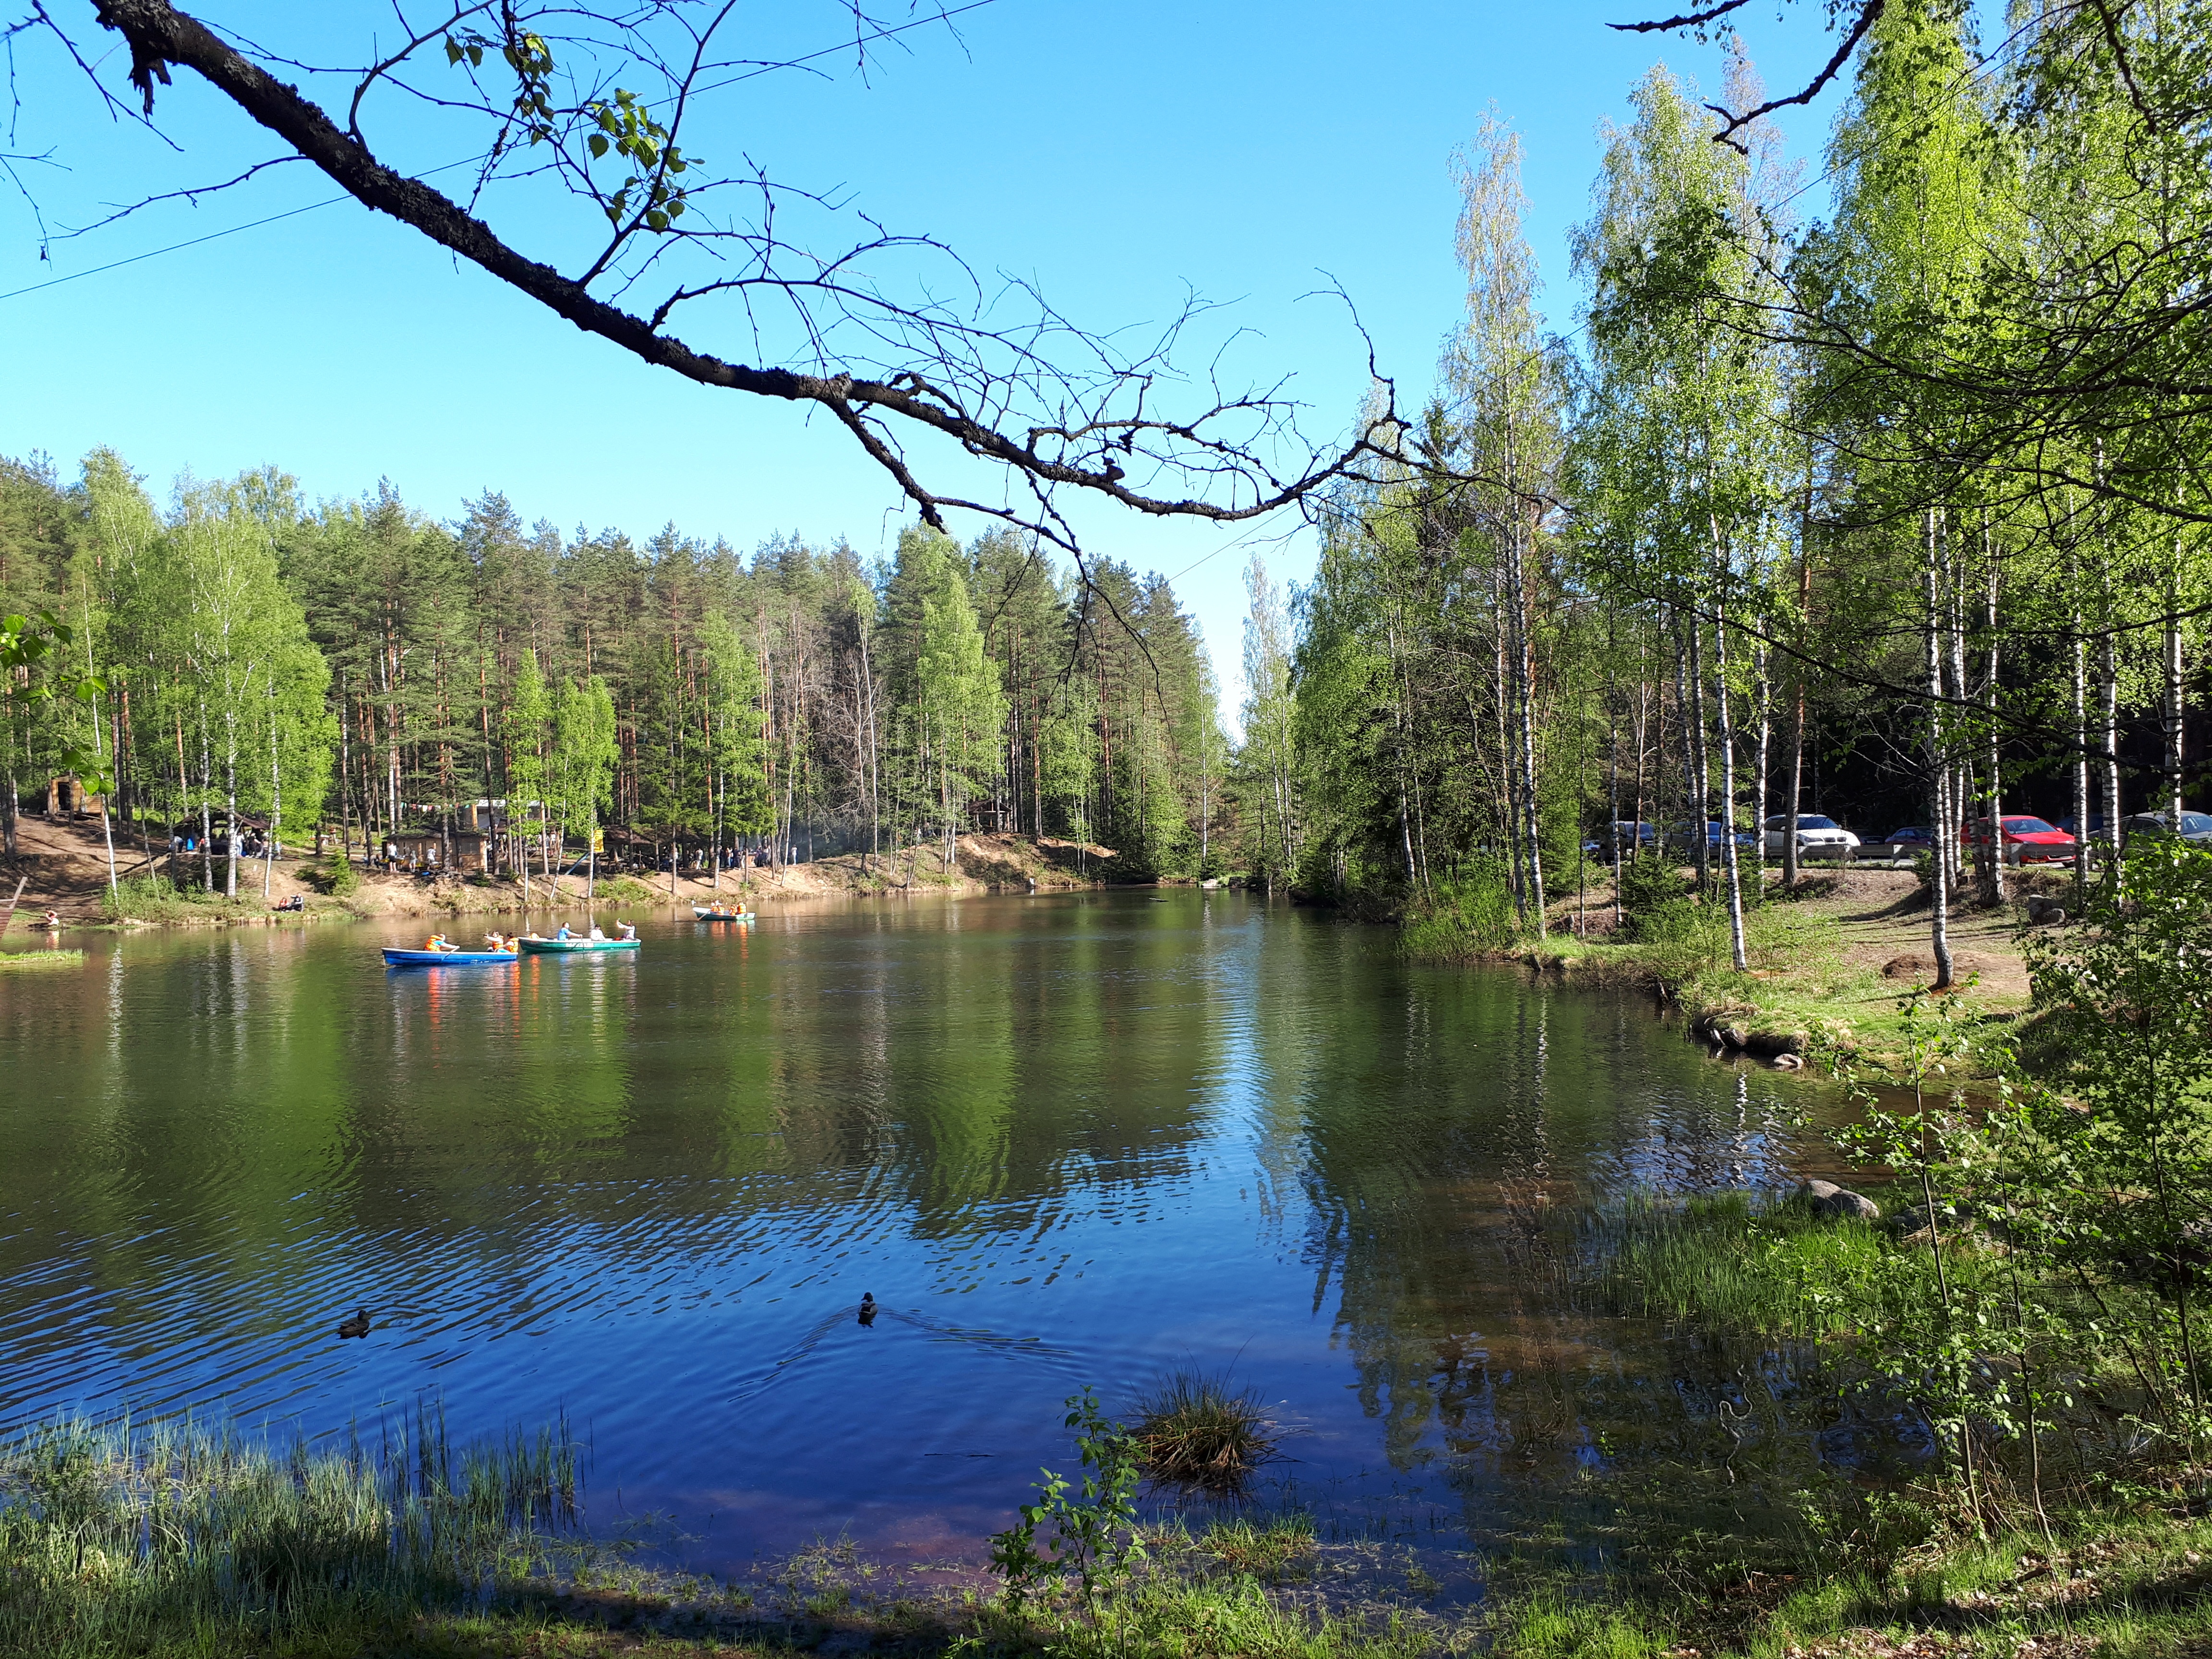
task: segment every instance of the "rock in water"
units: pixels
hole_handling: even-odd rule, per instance
[[[1808,1200],[1814,1216],[1824,1220],[1854,1220],[1867,1224],[1876,1223],[1880,1218],[1879,1207],[1869,1198],[1826,1180],[1808,1180],[1798,1188],[1797,1196]]]

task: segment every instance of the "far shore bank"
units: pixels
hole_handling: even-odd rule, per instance
[[[295,854],[272,861],[240,860],[236,901],[193,887],[174,890],[166,878],[171,860],[118,842],[114,852],[119,896],[110,898],[108,853],[98,821],[26,817],[19,824],[23,856],[0,885],[0,907],[21,878],[27,878],[0,948],[21,949],[40,934],[46,912],[58,914],[64,933],[82,929],[302,925],[327,920],[571,911],[613,906],[684,905],[741,899],[747,902],[1077,890],[1105,885],[1116,876],[1115,854],[1102,847],[1009,833],[963,835],[949,862],[938,842],[874,854],[844,854],[769,868],[754,867],[705,875],[560,870],[552,874],[437,876],[352,869],[351,891],[332,893],[329,860]],[[214,877],[220,884],[226,872],[218,860]],[[302,909],[279,909],[296,897]]]

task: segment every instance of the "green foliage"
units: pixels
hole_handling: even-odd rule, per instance
[[[1075,1431],[1083,1473],[1079,1488],[1048,1468],[1037,1486],[1038,1501],[1018,1507],[1017,1524],[992,1539],[991,1567],[1004,1579],[1008,1605],[1018,1607],[1042,1584],[1074,1577],[1087,1600],[1147,1553],[1133,1503],[1145,1459],[1138,1438],[1103,1417],[1093,1390],[1088,1388],[1067,1399],[1065,1425]]]
[[[1692,886],[1669,857],[1661,854],[1639,853],[1621,861],[1617,895],[1625,916],[1632,920],[1671,913],[1692,896]]]
[[[67,659],[74,636],[71,629],[48,611],[33,617],[15,614],[0,615],[0,718],[11,729],[31,711],[63,696],[84,705],[94,702],[108,688],[97,675],[75,673]],[[112,787],[100,754],[65,740],[53,752],[54,765],[77,775],[92,792],[104,793]]]
[[[1886,1333],[1906,1321],[1925,1321],[1937,1292],[1927,1254],[1899,1251],[1885,1234],[1866,1227],[1820,1223],[1801,1204],[1756,1209],[1745,1194],[1723,1194],[1676,1205],[1648,1199],[1632,1201],[1594,1221],[1583,1248],[1601,1262],[1600,1277],[1615,1305],[1649,1316],[1694,1322],[1703,1328],[1769,1337],[1823,1340]]]
[[[112,919],[156,922],[171,922],[220,918],[232,909],[232,902],[181,877],[176,878],[149,872],[121,878],[113,889],[101,893],[102,911]]]
[[[1437,882],[1431,899],[1408,909],[1401,930],[1401,948],[1416,960],[1436,962],[1473,962],[1510,948],[1522,936],[1507,877],[1501,866],[1479,861],[1454,879]]]

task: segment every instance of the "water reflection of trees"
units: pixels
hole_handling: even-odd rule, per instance
[[[23,1336],[9,1364],[33,1373],[74,1346],[149,1352],[186,1329],[221,1328],[234,1346],[271,1340],[370,1285],[399,1301],[510,1326],[556,1307],[666,1296],[678,1279],[734,1290],[781,1253],[833,1250],[850,1239],[908,1237],[946,1283],[1055,1256],[1062,1222],[1093,1213],[1144,1214],[1153,1184],[1184,1176],[1206,1125],[1194,1080],[1212,1067],[1219,1027],[1203,971],[1194,971],[1189,911],[1121,905],[1105,922],[1021,905],[890,908],[805,939],[659,942],[641,963],[542,959],[437,982],[364,968],[359,938],[289,933],[161,943],[111,976],[88,975],[1,1013],[40,1054],[69,1105],[10,1114],[14,1147],[0,1172],[0,1316]]]
[[[1747,1473],[1779,1457],[1797,1475],[1811,1455],[1804,1436],[1775,1425],[1778,1392],[1762,1379],[1759,1356],[1676,1338],[1602,1314],[1571,1291],[1569,1215],[1581,1201],[1632,1187],[1686,1190],[1779,1182],[1789,1149],[1775,1097],[1741,1073],[1712,1066],[1627,1000],[1530,990],[1505,975],[1407,969],[1322,1044],[1303,1050],[1297,1079],[1310,1217],[1306,1249],[1321,1290],[1337,1284],[1336,1332],[1351,1357],[1363,1411],[1379,1422],[1391,1468],[1431,1473],[1455,1493],[1467,1527],[1479,1535],[1527,1527],[1539,1508],[1599,1538],[1647,1474],[1668,1467]],[[1767,1507],[1778,1496],[1749,1481],[1719,1504],[1732,1516]]]

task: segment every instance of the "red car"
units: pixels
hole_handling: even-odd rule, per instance
[[[2010,864],[2071,862],[2075,854],[2075,838],[2037,817],[2006,815],[2001,817],[2002,858]],[[1975,820],[1961,828],[1962,846],[1972,850],[1987,844],[1990,832],[1990,820]]]

